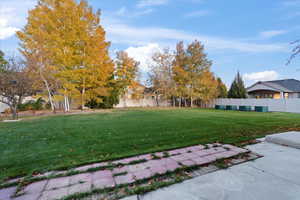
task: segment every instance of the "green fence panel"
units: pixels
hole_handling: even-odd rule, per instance
[[[268,112],[269,110],[267,106],[255,106],[255,111],[258,112]]]
[[[233,105],[227,105],[226,108],[226,110],[238,110],[237,106]]]
[[[239,110],[242,111],[252,111],[251,106],[239,106]]]

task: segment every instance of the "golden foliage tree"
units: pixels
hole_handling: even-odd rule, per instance
[[[21,51],[28,60],[34,59],[39,61],[36,64],[41,77],[47,89],[50,97],[54,95],[53,93],[64,96],[65,104],[68,104],[68,99],[72,97],[80,100],[82,109],[86,102],[91,99],[101,101],[98,96],[105,96],[109,88],[107,88],[108,82],[113,72],[113,63],[110,58],[108,52],[109,43],[105,41],[105,32],[100,23],[100,11],[95,12],[89,7],[86,1],[82,0],[78,3],[74,0],[39,0],[38,4],[34,9],[29,12],[28,23],[22,31],[18,32],[18,36],[21,41]],[[59,86],[57,90],[49,89],[46,83],[47,81],[45,74],[55,78],[56,82]]]
[[[139,62],[135,61],[133,58],[129,57],[127,52],[123,51],[119,51],[121,52],[117,52],[117,57],[115,61],[115,65],[116,67],[115,72],[115,76],[116,86],[118,89],[120,94],[123,96],[125,95],[126,91],[131,90],[133,96],[140,96],[137,94],[140,90],[137,90],[138,84],[139,85],[137,81],[138,75],[138,70]]]
[[[183,42],[178,43],[177,46],[174,64],[173,71],[174,69],[174,79],[177,85],[178,94],[182,97],[190,99],[190,104],[192,108],[193,103],[196,98],[199,98],[204,101],[214,98],[216,93],[215,90],[217,83],[213,75],[210,70],[212,63],[207,57],[204,51],[204,46],[198,41],[194,41],[185,48]]]
[[[218,96],[219,93],[218,88],[218,82],[215,77],[213,73],[208,70],[205,70],[200,76],[200,77],[198,80],[197,86],[196,89],[196,97],[206,104],[207,103]]]

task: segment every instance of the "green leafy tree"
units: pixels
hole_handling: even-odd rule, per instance
[[[228,95],[228,93],[226,85],[222,82],[221,78],[217,78],[218,86],[217,85],[218,91],[218,98],[226,98]]]
[[[110,109],[112,108],[119,103],[120,93],[121,95],[121,89],[118,85],[118,82],[115,81],[115,79],[114,75],[112,75],[109,82],[108,83],[107,87],[110,88],[110,89],[107,95],[105,96],[99,96],[97,97],[103,99],[101,100],[103,101],[99,102],[94,99],[89,100],[86,104],[85,106],[90,108],[93,109]]]
[[[5,64],[6,66],[7,62],[4,57],[4,53],[0,50],[0,72],[4,70],[5,68]]]
[[[244,82],[239,72],[238,72],[234,80],[228,93],[228,98],[247,98],[246,89],[244,85]]]

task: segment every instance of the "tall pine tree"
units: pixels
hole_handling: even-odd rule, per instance
[[[243,80],[239,72],[238,72],[234,80],[228,93],[228,98],[247,98],[247,95],[246,88],[245,88]]]

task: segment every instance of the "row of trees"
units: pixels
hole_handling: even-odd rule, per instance
[[[216,78],[210,70],[212,63],[207,57],[204,51],[204,46],[199,41],[195,41],[185,47],[183,42],[178,42],[175,53],[167,49],[162,52],[158,52],[153,55],[153,64],[149,73],[150,81],[156,95],[164,98],[165,99],[171,99],[174,106],[176,103],[177,99],[180,99],[179,106],[187,106],[188,103],[193,108],[194,103],[199,101],[206,103],[215,98],[220,97],[227,97],[227,90],[220,78]]]
[[[108,51],[110,44],[105,39],[105,32],[100,23],[100,11],[94,12],[92,8],[88,6],[87,2],[82,0],[78,3],[74,0],[40,0],[35,8],[29,12],[28,20],[27,24],[22,31],[16,33],[21,42],[21,52],[24,56],[25,60],[36,90],[44,91],[54,112],[56,108],[55,101],[63,101],[65,111],[69,111],[71,100],[79,102],[82,109],[85,107],[86,103],[92,101],[96,103],[102,102],[104,97],[123,93],[126,88],[133,83],[137,73],[137,67],[138,63],[133,60],[124,52],[119,52],[115,63],[110,57]]]
[[[127,89],[137,87],[138,69],[139,63],[128,56],[126,52],[121,51],[117,53],[115,60],[111,59],[108,51],[110,43],[106,41],[104,28],[100,25],[100,11],[96,12],[83,0],[78,3],[74,0],[39,0],[37,6],[29,12],[27,25],[17,33],[20,42],[20,50],[23,56],[23,60],[13,58],[5,60],[1,52],[0,59],[1,85],[0,89],[1,97],[0,102],[8,104],[16,117],[16,107],[26,95],[40,95],[47,99],[54,113],[58,106],[57,102],[63,102],[63,107],[66,112],[70,110],[70,103],[76,101],[83,110],[86,105],[93,107],[107,102],[111,105],[118,103],[118,97],[124,95]],[[186,105],[192,106],[199,101],[207,102],[216,97],[226,97],[227,90],[220,78],[216,78],[210,70],[212,63],[204,52],[204,46],[197,40],[185,47],[183,42],[179,42],[175,52],[167,50],[153,54],[153,65],[150,66],[149,79],[155,94],[161,98],[172,100],[174,106],[180,100],[179,106]]]

